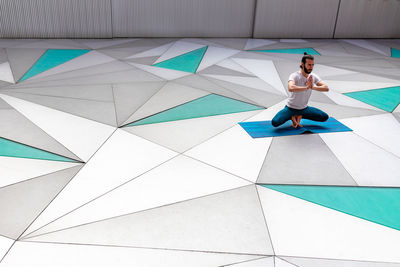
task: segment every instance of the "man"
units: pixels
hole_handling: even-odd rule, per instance
[[[303,127],[300,123],[302,118],[321,122],[326,121],[329,117],[326,113],[316,108],[307,105],[313,89],[314,90],[323,92],[329,90],[328,86],[315,74],[311,74],[314,66],[314,56],[306,54],[305,52],[300,65],[301,70],[293,73],[289,76],[288,85],[289,96],[287,104],[284,109],[278,112],[272,120],[272,124],[274,127],[278,127],[290,119],[292,120],[292,128]]]

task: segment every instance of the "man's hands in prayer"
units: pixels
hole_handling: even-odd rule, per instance
[[[313,79],[312,75],[310,75],[306,82],[306,84],[307,88],[312,89],[313,89]]]

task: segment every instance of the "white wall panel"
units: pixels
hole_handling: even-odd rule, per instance
[[[341,2],[335,34],[335,38],[400,38],[400,0],[342,0]]]
[[[258,0],[255,22],[254,33],[254,38],[333,38],[334,26],[337,14],[339,0]]]
[[[0,37],[5,38],[101,38],[112,37],[111,20],[111,9],[110,0],[0,0]]]
[[[253,24],[254,0],[112,0],[112,11],[114,37],[184,37],[251,37]]]

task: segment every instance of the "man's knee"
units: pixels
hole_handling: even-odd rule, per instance
[[[329,116],[329,115],[325,113],[321,115],[321,121],[324,122],[328,120]]]
[[[271,123],[273,127],[278,127],[279,125],[278,119],[277,121],[274,117],[271,122]]]

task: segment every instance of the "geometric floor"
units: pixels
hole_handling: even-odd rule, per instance
[[[400,39],[362,40],[186,38],[132,39],[58,39],[0,40],[0,266],[230,266],[237,267],[274,266],[278,267],[359,266],[375,267],[400,265]],[[353,131],[261,138],[253,138],[237,123],[270,120],[286,104],[288,76],[298,70],[303,51],[315,55],[314,71],[331,89],[327,92],[313,91],[309,105],[322,109]]]

